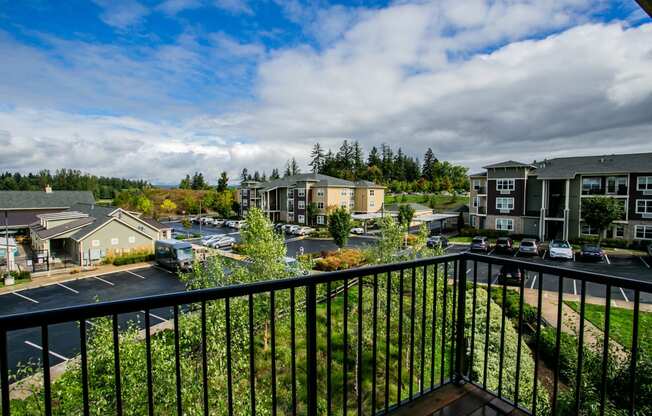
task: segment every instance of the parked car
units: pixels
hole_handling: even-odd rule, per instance
[[[498,282],[505,284],[520,284],[523,277],[520,268],[516,265],[511,264],[507,265],[503,265],[500,270],[498,278]]]
[[[364,234],[364,229],[361,227],[355,227],[350,230],[350,232],[353,234],[360,235]]]
[[[580,258],[584,261],[602,261],[604,258],[604,252],[600,246],[596,244],[583,244],[580,250]]]
[[[647,248],[648,255],[652,258],[652,244],[649,244]]]
[[[234,238],[229,236],[224,236],[212,242],[211,247],[215,248],[219,248],[232,247],[235,242],[236,242]]]
[[[221,219],[214,219],[213,221],[213,225],[216,226],[223,226],[225,224],[225,220]]]
[[[527,255],[531,256],[534,255],[539,256],[539,248],[537,240],[531,238],[527,238],[522,240],[519,247],[518,254],[523,255]]]
[[[314,232],[315,231],[314,229],[310,227],[305,226],[303,227],[299,227],[294,233],[295,235],[304,236],[308,235]]]
[[[498,237],[495,244],[495,250],[496,252],[505,253],[513,253],[514,249],[514,243],[511,237]]]
[[[444,248],[448,246],[449,242],[447,238],[443,236],[438,235],[436,236],[432,236],[428,238],[427,243],[427,247],[430,248]]]
[[[299,225],[288,225],[290,226],[286,227],[286,233],[291,234],[295,234],[300,227]]]
[[[562,240],[553,240],[549,242],[548,252],[550,259],[557,259],[572,260],[574,257],[574,253],[572,247],[568,241]]]
[[[223,236],[220,235],[209,235],[211,236],[207,236],[201,239],[201,244],[205,246],[211,246],[211,244],[218,240]]]
[[[285,224],[281,223],[277,223],[275,224],[274,225],[274,231],[279,232],[279,233],[284,231],[284,228]]]
[[[473,238],[471,242],[470,249],[473,252],[481,252],[488,253],[490,250],[490,244],[488,238],[483,236],[477,236]]]

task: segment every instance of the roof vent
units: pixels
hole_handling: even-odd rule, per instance
[[[49,184],[45,186],[44,191],[44,192],[49,194],[52,193],[52,189],[50,185]]]

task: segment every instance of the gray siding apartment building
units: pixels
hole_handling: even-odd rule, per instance
[[[485,166],[485,171],[470,176],[471,185],[470,202],[470,224],[481,229],[503,230],[515,234],[535,236],[542,240],[557,238],[570,239],[581,237],[597,236],[598,232],[581,220],[582,199],[596,196],[616,199],[623,204],[623,216],[604,232],[604,238],[638,241],[652,240],[652,153],[572,157],[549,159],[529,164],[513,161],[502,162]]]

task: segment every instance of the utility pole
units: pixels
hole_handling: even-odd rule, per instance
[[[8,210],[4,211],[5,234],[5,243],[6,247],[5,252],[6,268],[7,276],[8,276],[11,269],[10,264],[10,249],[8,237]]]
[[[202,209],[202,202],[200,198],[199,203],[199,213],[198,217],[199,227],[199,231],[200,237],[202,232],[201,229],[202,223],[201,219]]]

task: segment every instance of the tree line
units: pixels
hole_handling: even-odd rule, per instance
[[[43,190],[48,184],[55,190],[91,191],[96,199],[113,199],[122,189],[143,189],[151,187],[148,181],[142,180],[134,180],[121,178],[97,176],[71,169],[58,169],[53,173],[49,170],[41,170],[36,173],[32,173],[22,174],[18,172],[5,172],[0,175],[0,190],[34,191]]]
[[[309,156],[309,171],[348,180],[367,180],[387,186],[392,192],[410,192],[414,191],[427,192],[469,190],[468,168],[438,159],[431,148],[425,150],[422,163],[419,158],[408,155],[400,147],[395,151],[388,144],[382,144],[379,148],[374,145],[366,155],[358,141],[344,140],[337,150],[325,149],[319,142],[315,143]],[[252,180],[263,182],[280,178],[279,170],[274,168],[268,178],[265,172],[254,171],[252,175],[245,167],[240,174],[240,181]],[[291,158],[286,164],[282,176],[291,176],[302,173],[295,158]]]

